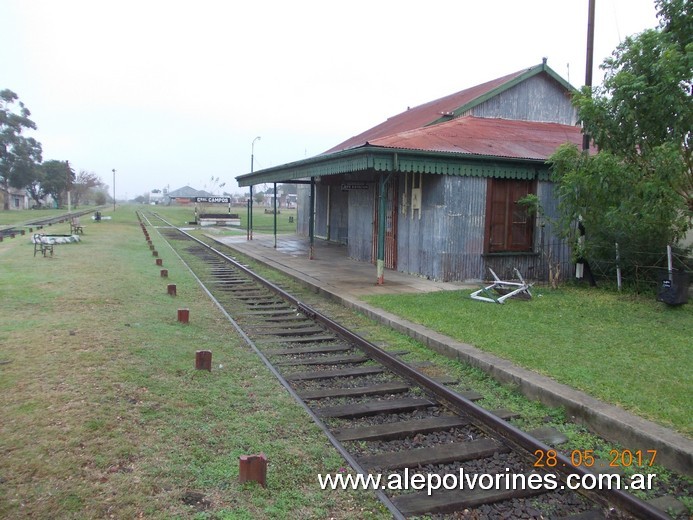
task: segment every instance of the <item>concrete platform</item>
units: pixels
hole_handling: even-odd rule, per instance
[[[377,278],[375,265],[347,258],[347,250],[345,246],[316,239],[313,250],[313,259],[309,260],[310,245],[308,239],[294,235],[277,235],[276,248],[273,235],[255,235],[253,241],[247,241],[246,236],[222,237],[208,236],[243,253],[265,264],[276,268],[322,292],[354,299],[364,295],[422,292],[445,290],[458,290],[469,286],[457,283],[436,282],[424,278],[388,270],[385,273],[385,284],[376,285]]]
[[[515,365],[505,360],[369,305],[359,298],[373,294],[411,293],[479,288],[459,283],[445,283],[428,280],[424,278],[386,270],[383,284],[378,286],[375,265],[347,258],[346,247],[315,239],[313,251],[314,259],[310,260],[308,239],[294,235],[280,235],[275,239],[272,235],[257,235],[249,242],[245,236],[229,237],[208,236],[266,265],[277,269],[298,280],[316,292],[367,315],[377,321],[410,336],[443,355],[480,368],[502,383],[513,384],[527,397],[538,400],[550,406],[564,407],[568,415],[597,434],[630,450],[657,450],[657,462],[682,474],[693,476],[693,441],[678,433],[636,416],[620,408],[600,401],[582,392]]]

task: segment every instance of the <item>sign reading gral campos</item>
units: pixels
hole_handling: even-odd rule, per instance
[[[231,202],[230,197],[195,197],[195,202],[200,203],[229,203]]]
[[[347,183],[342,183],[341,186],[341,190],[343,191],[356,190],[366,190],[370,187],[367,183],[355,182],[351,182]]]

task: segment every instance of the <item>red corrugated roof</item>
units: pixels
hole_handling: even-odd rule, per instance
[[[375,139],[425,126],[441,118],[444,114],[453,112],[459,108],[492,91],[528,72],[528,68],[458,92],[407,110],[364,132],[351,138],[328,150],[323,153],[330,153],[360,146]]]
[[[560,145],[568,142],[579,145],[583,142],[580,127],[551,123],[463,116],[447,122],[370,140],[368,144],[381,147],[443,152],[449,152],[511,158],[546,160]]]

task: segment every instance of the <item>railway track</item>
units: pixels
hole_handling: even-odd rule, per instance
[[[51,226],[55,224],[66,222],[72,217],[79,217],[94,212],[95,208],[89,208],[91,209],[72,212],[57,216],[35,219],[21,225],[13,225],[6,227],[0,228],[0,236],[2,239],[7,238],[12,238],[26,234],[27,230],[32,233],[34,229],[42,229],[47,226]]]
[[[597,474],[560,453],[556,446],[567,440],[557,431],[548,427],[524,433],[507,421],[514,416],[506,410],[487,410],[475,402],[482,397],[471,392],[459,392],[448,387],[457,381],[430,378],[418,367],[402,360],[406,352],[386,352],[308,305],[229,256],[156,216],[139,216],[143,225],[155,226],[246,340],[295,398],[299,400],[351,466],[362,476],[379,474],[387,485],[375,492],[396,518],[429,515],[444,518],[544,518],[547,510],[551,518],[631,518],[664,519],[670,517],[661,510],[620,489],[575,492],[566,488],[568,475],[593,483]],[[472,490],[470,480],[485,475]]]

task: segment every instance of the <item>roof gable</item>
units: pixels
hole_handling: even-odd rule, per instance
[[[167,194],[169,198],[180,198],[203,197],[208,197],[213,195],[203,190],[197,190],[189,186],[184,186],[184,187],[171,191]]]
[[[448,121],[452,118],[456,118],[464,114],[476,106],[530,78],[542,73],[546,74],[568,91],[574,91],[572,87],[549,67],[544,60],[542,64],[507,75],[409,109],[362,133],[352,137],[325,152],[330,153],[360,146],[373,140],[411,130]]]

